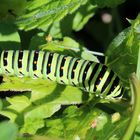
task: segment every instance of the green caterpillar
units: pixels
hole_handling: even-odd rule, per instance
[[[122,97],[123,91],[123,87],[121,86],[119,77],[110,69],[106,66],[102,64],[90,61],[63,55],[61,55],[56,53],[41,51],[26,51],[28,50],[20,51],[7,50],[3,51],[2,51],[1,55],[0,64],[0,74],[13,75],[20,77],[28,76],[34,78],[42,78],[47,79],[58,82],[58,83],[63,84],[69,85],[76,86],[87,92],[94,93],[103,97],[114,99],[114,98],[117,99]]]

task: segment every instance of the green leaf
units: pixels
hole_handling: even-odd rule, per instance
[[[54,22],[59,21],[65,16],[68,14],[73,12],[83,4],[87,2],[86,1],[80,0],[61,0],[61,2],[59,1],[42,1],[40,4],[40,1],[36,0],[32,1],[30,1],[26,4],[28,5],[26,10],[28,11],[25,15],[21,16],[17,21],[17,24],[21,27],[19,28],[29,30],[38,27],[45,27],[49,25]]]
[[[71,106],[67,108],[63,111],[62,115],[52,117],[52,118],[46,120],[46,127],[45,127],[39,132],[44,135],[46,135],[52,137],[54,136],[63,138],[69,140],[82,139],[91,140],[95,139],[102,140],[107,140],[113,138],[113,137],[119,140],[122,135],[124,134],[124,130],[126,127],[129,119],[121,116],[122,118],[118,120],[114,121],[111,116],[106,113],[103,112],[103,111],[96,108],[93,106],[96,104],[96,100],[95,102],[91,102],[90,104],[78,108],[75,106]]]
[[[83,58],[83,59],[92,61],[99,62],[97,58],[98,57],[96,57],[89,51],[83,46],[82,46],[77,42],[73,39],[69,37],[65,37],[64,36],[63,41],[56,40],[49,42],[46,44],[44,44],[45,40],[46,39],[42,39],[45,38],[43,33],[40,33],[36,35],[32,38],[29,49],[34,50],[43,50],[57,53],[65,55],[68,55],[74,57]]]
[[[114,123],[109,115],[103,113],[99,116],[93,121],[92,128],[90,128],[86,136],[86,139],[89,140],[95,139],[102,140],[120,140],[120,138],[124,135],[124,131],[127,126],[129,119],[127,117],[123,118],[123,117],[118,121]]]
[[[46,42],[44,32],[40,32],[42,33],[39,33],[35,35],[32,37],[30,42],[29,47],[28,49],[31,50],[39,50],[39,46],[44,45],[42,44],[46,44]]]
[[[18,130],[16,125],[12,123],[8,122],[3,122],[1,123],[0,124],[0,139],[3,140],[15,140],[17,136],[17,132]]]
[[[22,95],[23,96],[16,96],[9,98],[7,98],[7,101],[12,105],[10,105],[6,108],[11,109],[17,111],[19,114],[21,112],[26,108],[31,105],[31,103],[27,97]]]
[[[17,0],[9,0],[11,1],[7,0],[1,0],[0,9],[1,9],[0,12],[0,18],[1,20],[11,22],[12,19],[14,21],[16,16],[19,16],[22,12],[23,14],[23,11],[26,5],[26,0],[19,1]]]
[[[1,85],[1,90],[6,90],[4,91],[11,90],[11,89],[15,91],[25,91],[30,89],[33,92],[27,94],[28,98],[26,96],[19,96],[11,97],[7,98],[7,100],[11,105],[6,106],[0,111],[0,115],[1,114],[7,117],[12,121],[13,121],[17,120],[20,116],[21,115],[23,116],[24,120],[22,131],[23,132],[35,133],[38,129],[44,126],[44,121],[42,120],[48,117],[49,117],[54,114],[54,113],[60,109],[60,105],[75,104],[79,104],[83,102],[83,101],[87,99],[83,97],[87,95],[82,94],[81,90],[77,89],[79,88],[69,86],[65,87],[64,85],[57,85],[56,83],[50,82],[47,79],[46,81],[42,79],[35,80],[28,78],[24,78],[22,79],[14,77],[8,77],[8,80],[5,78],[7,81]],[[21,113],[20,115],[14,113],[13,111],[15,111],[19,113],[24,111],[25,116],[24,117]]]
[[[88,95],[86,94],[82,94],[81,90],[75,87],[61,85],[57,85],[57,84],[53,82],[49,82],[48,80],[38,79],[34,80],[29,78],[25,78],[21,79],[16,77],[8,77],[8,80],[11,80],[7,81],[1,85],[1,90],[4,91],[11,90],[11,89],[15,91],[26,91],[30,89],[32,91],[31,94],[28,91],[27,97],[29,94],[30,98],[30,99],[24,96],[10,97],[6,99],[12,104],[7,106],[5,106],[3,110],[0,111],[0,115],[1,114],[11,119],[11,121],[16,121],[14,120],[21,116],[19,116],[12,111],[14,110],[19,113],[24,111],[24,114],[26,114],[24,118],[25,119],[24,124],[23,130],[25,131],[25,130],[31,133],[35,133],[38,128],[43,127],[43,119],[49,117],[54,114],[54,113],[60,109],[60,105],[75,104],[79,104],[83,102],[87,98],[83,99]],[[40,116],[35,115],[38,114],[43,114]],[[36,120],[34,124],[34,126],[31,124]],[[32,103],[36,106],[31,105]]]
[[[15,122],[17,117],[17,113],[16,115],[15,113],[8,110],[2,110],[1,109],[0,114],[10,119],[11,122]]]
[[[13,49],[19,49],[20,45],[20,38],[18,33],[14,24],[8,23],[0,22],[0,50]]]
[[[92,6],[91,4],[87,3],[86,4],[80,7],[77,11],[70,15],[68,15],[60,21],[59,22],[55,22],[48,28],[42,28],[42,30],[47,31],[47,33],[51,35],[54,38],[61,38],[65,36],[72,36],[73,29],[74,31],[78,31],[80,30],[84,27],[91,17],[93,17],[97,8],[96,6]],[[69,28],[67,28],[67,25],[69,25]]]
[[[128,28],[123,31],[113,40],[108,49],[106,55],[107,53],[108,59],[108,66],[112,68],[124,81],[125,79],[125,83],[128,83],[129,79],[128,81],[129,76],[132,72],[136,71],[138,55],[139,47],[140,47],[139,34],[136,29],[137,29],[140,24],[140,16],[138,16],[133,22],[130,28]]]
[[[83,92],[79,89],[76,87],[61,85],[54,82],[51,82],[47,80],[43,79],[34,79],[28,78],[8,77],[4,77],[4,79],[5,83],[2,84],[0,90],[3,91],[9,91],[7,90],[16,91],[32,91],[30,97],[30,101],[34,102],[37,104],[43,101],[43,98],[45,98],[44,101],[54,101],[55,98],[58,103],[66,104],[77,103],[81,103],[82,101],[82,96],[86,96],[88,94],[83,94]],[[23,100],[25,100],[21,98],[23,97],[18,97],[20,98]],[[11,81],[6,81],[7,79]],[[21,102],[19,103],[23,103],[25,102]],[[17,103],[16,100],[15,103]],[[71,96],[68,95],[70,94]],[[64,102],[61,102],[62,101]]]
[[[103,8],[104,7],[114,7],[118,6],[118,5],[123,3],[124,2],[126,1],[124,0],[116,0],[118,1],[114,0],[103,0],[105,1],[101,0],[90,0],[91,4],[95,5],[96,3],[99,7]]]
[[[93,6],[88,3],[87,4],[78,9],[74,16],[73,20],[72,29],[76,31],[77,31],[81,30],[84,26],[95,13],[96,9],[97,11],[97,6],[93,5]]]
[[[43,119],[50,117],[57,111],[60,109],[60,104],[56,104],[46,103],[47,104],[43,104],[39,106],[40,105],[31,108],[33,109],[27,112],[26,113],[24,117],[24,124],[22,130],[21,128],[21,133],[26,133],[35,134],[35,133],[38,129],[43,127],[44,125],[44,121]]]
[[[94,119],[94,118],[101,112],[96,109],[92,109],[88,106],[84,107],[80,109],[74,106],[69,106],[71,107],[66,108],[61,116],[56,118],[55,117],[51,119],[47,119],[46,122],[46,127],[48,127],[44,129],[46,135],[51,136],[55,136],[64,138],[69,140],[70,139],[75,139],[79,137],[79,138],[84,139],[87,131],[91,126],[91,124]],[[86,117],[85,115],[86,113]]]

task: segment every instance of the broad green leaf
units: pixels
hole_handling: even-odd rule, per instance
[[[12,21],[10,20],[15,20],[15,17],[21,15],[19,14],[23,13],[23,11],[26,5],[26,0],[19,1],[17,0],[9,0],[11,1],[7,0],[1,0],[0,9],[1,9],[0,12],[0,19],[2,20],[6,20],[10,22]]]
[[[46,43],[47,41],[46,42],[44,32],[40,32],[42,33],[39,33],[35,35],[32,37],[30,42],[29,47],[28,49],[31,50],[37,50],[40,48],[38,47]]]
[[[46,129],[44,129],[46,135],[51,136],[56,136],[61,137],[65,139],[75,139],[79,137],[80,139],[84,139],[87,132],[87,130],[91,128],[92,120],[93,122],[94,118],[100,114],[100,111],[99,111],[93,107],[94,108],[87,106],[80,109],[74,106],[71,106],[67,108],[60,117],[49,119],[46,120]],[[85,114],[87,115],[84,115]]]
[[[94,6],[90,5],[89,4],[88,2],[87,4],[78,9],[74,17],[72,27],[73,30],[77,31],[81,30],[91,17],[93,17],[93,15],[94,15],[97,8],[97,6],[93,5]]]
[[[89,52],[88,51],[86,48],[86,47],[80,45],[79,43],[72,39],[68,37],[64,37],[63,41],[61,42],[59,42],[55,45],[58,45],[58,47],[62,47],[74,55],[71,56],[76,57],[81,57],[83,59],[92,61],[99,62],[97,58],[98,57],[96,57],[92,54]]]
[[[22,95],[23,96],[16,96],[9,98],[7,98],[7,101],[12,105],[10,105],[6,108],[11,109],[17,111],[19,113],[25,109],[27,107],[31,105],[31,103],[27,97]]]
[[[90,18],[94,16],[95,12],[97,9],[97,7],[96,6],[92,6],[92,5],[88,3],[80,7],[77,11],[70,15],[68,15],[60,21],[59,22],[55,22],[48,28],[49,27],[45,28],[41,28],[43,29],[41,30],[48,31],[46,32],[55,38],[61,38],[65,36],[72,36],[73,29],[74,31],[78,31],[81,30],[84,26],[89,20]],[[69,28],[66,27],[69,25]]]
[[[123,3],[124,2],[126,1],[124,0],[116,0],[118,1],[114,0],[103,0],[105,1],[99,0],[90,0],[91,4],[95,5],[96,3],[99,7],[103,8],[101,7],[114,7],[118,6],[118,5]]]
[[[55,102],[63,104],[81,103],[83,100],[81,99],[85,99],[82,97],[86,97],[88,95],[87,93],[83,93],[81,90],[76,87],[70,86],[61,85],[54,82],[51,82],[47,80],[43,79],[35,79],[27,78],[9,77],[4,77],[5,84],[4,82],[3,85],[2,83],[0,91],[9,91],[7,90],[15,91],[31,91],[31,95],[28,93],[30,97],[30,101],[35,102],[35,104],[38,104],[42,102],[42,101],[46,102],[47,101],[53,101],[53,103],[55,98]],[[20,98],[23,100],[25,100],[21,98],[23,97],[18,97]],[[10,81],[5,81],[8,79]],[[15,102],[16,103],[17,103],[16,99]],[[23,101],[19,102],[22,103],[22,102]],[[70,95],[72,96],[69,96]]]
[[[17,118],[17,114],[8,110],[2,110],[1,109],[0,114],[10,119],[11,122],[15,122],[16,118]]]
[[[104,114],[100,115],[102,116],[97,117],[96,122],[97,120],[96,125],[96,126],[90,129],[89,130],[86,137],[87,140],[97,139],[100,140],[120,140],[122,136],[123,136],[129,120],[128,118],[122,118],[121,120],[114,123],[113,123],[108,115]],[[103,127],[103,129],[96,129],[98,128],[98,123],[101,124],[101,128]]]
[[[92,61],[99,62],[97,58],[98,57],[96,57],[92,54],[83,46],[82,46],[77,42],[73,39],[69,37],[65,37],[64,36],[63,41],[60,41],[56,40],[46,43],[48,44],[44,44],[45,42],[45,38],[43,33],[40,33],[38,34],[32,38],[32,39],[29,49],[34,50],[43,50],[47,51],[54,52],[65,55],[69,55],[73,57],[83,58],[84,59]]]
[[[63,42],[60,42],[61,45],[66,46],[66,48],[71,48],[69,47],[74,48],[79,48],[80,46],[80,44],[73,39],[68,37],[64,37]]]
[[[7,122],[3,122],[1,123],[0,124],[0,140],[15,140],[17,137],[18,128],[17,127],[14,123]]]
[[[140,36],[138,31],[137,33],[138,28],[140,24],[140,16],[138,16],[132,23],[131,27],[127,29],[126,29],[119,34],[112,42],[109,47],[107,51],[108,61],[108,66],[112,68],[121,78],[125,80],[126,84],[128,82],[128,78],[131,73],[135,71],[136,71],[137,62],[138,56],[138,52],[140,45],[139,36]]]
[[[45,127],[40,131],[39,132],[40,134],[44,134],[47,136],[53,137],[51,136],[61,137],[68,140],[84,139],[89,140],[97,139],[100,140],[106,140],[110,139],[111,140],[113,137],[119,140],[120,138],[123,134],[128,122],[128,120],[127,118],[123,118],[120,120],[115,120],[117,121],[113,122],[111,116],[98,109],[94,107],[94,105],[93,103],[91,103],[86,106],[85,106],[78,108],[75,106],[71,106],[67,108],[63,111],[62,115],[58,116],[55,116],[51,118],[46,120],[46,127]],[[93,106],[90,105],[92,105],[93,104]]]
[[[43,1],[40,3],[41,2],[37,0],[27,2],[27,6],[28,5],[26,9],[29,12],[26,12],[26,14],[22,16],[17,20],[17,24],[19,25],[21,29],[24,29],[29,30],[38,27],[45,27],[49,25],[54,22],[61,20],[62,18],[68,14],[73,12],[83,4],[84,4],[88,1],[78,0],[61,0],[61,2],[59,1]]]
[[[79,104],[83,102],[87,99],[86,97],[87,95],[82,93],[78,88],[69,86],[59,85],[53,82],[49,82],[48,80],[39,79],[23,78],[9,77],[7,78],[9,79],[4,78],[4,82],[6,80],[6,82],[1,85],[1,90],[4,91],[10,90],[17,91],[31,91],[31,93],[28,92],[27,97],[25,96],[19,96],[11,97],[7,98],[7,100],[11,105],[6,106],[0,111],[0,115],[1,114],[7,117],[12,121],[19,120],[21,116],[24,118],[24,123],[22,128],[22,132],[24,132],[35,133],[38,129],[43,127],[44,123],[43,119],[47,118],[54,114],[54,113],[60,109],[60,105]],[[14,113],[15,111],[19,113],[20,113],[24,112],[25,116],[23,116],[22,114],[19,115]]]
[[[14,24],[12,24],[1,22],[0,25],[0,41],[13,41],[20,42],[20,38],[17,31],[16,32],[16,28]]]
[[[31,110],[25,113],[24,120],[24,124],[22,130],[21,128],[21,133],[26,133],[35,134],[35,133],[38,129],[43,127],[44,125],[44,121],[43,119],[50,117],[57,111],[59,110],[61,106],[60,104],[55,104],[47,103],[45,104],[44,104],[33,107],[32,108]]]
[[[18,32],[17,33],[16,28],[14,24],[0,22],[0,50],[13,49],[19,49],[20,45],[20,38]]]

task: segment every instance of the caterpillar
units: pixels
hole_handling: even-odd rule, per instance
[[[26,76],[34,78],[41,78],[48,79],[54,81],[55,81],[61,84],[70,85],[78,87],[87,92],[94,93],[95,93],[101,97],[103,97],[111,99],[119,99],[122,97],[123,93],[123,88],[120,82],[120,78],[109,68],[101,63],[97,63],[95,62],[73,57],[50,52],[42,51],[38,51],[34,50],[30,51],[26,50],[3,50],[0,56],[0,74],[3,75],[3,74],[8,75],[14,75],[20,77],[24,77]]]

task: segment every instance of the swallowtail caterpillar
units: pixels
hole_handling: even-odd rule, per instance
[[[106,98],[115,99],[121,98],[123,93],[123,88],[121,84],[120,85],[120,80],[118,76],[109,68],[103,64],[77,58],[74,58],[70,56],[61,55],[57,53],[48,52],[42,51],[30,51],[26,50],[22,51],[23,50],[17,51],[10,50],[6,51],[7,50],[3,51],[2,51],[1,55],[0,66],[0,74],[13,75],[20,77],[28,76],[34,78],[42,78],[47,79],[58,82],[58,83],[62,84],[75,86],[80,88],[85,91],[92,93],[96,93],[96,94]]]

